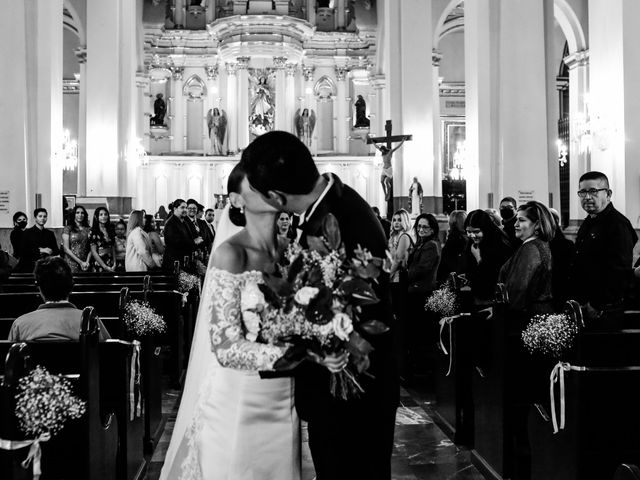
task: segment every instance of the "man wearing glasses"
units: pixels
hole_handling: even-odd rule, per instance
[[[578,194],[582,207],[588,215],[580,227],[576,239],[576,254],[570,270],[570,286],[573,298],[580,302],[586,319],[599,319],[615,321],[617,314],[621,314],[623,307],[623,300],[632,277],[632,264],[633,248],[638,238],[629,220],[615,209],[611,201],[612,192],[607,176],[600,172],[592,171],[584,174],[580,177]]]

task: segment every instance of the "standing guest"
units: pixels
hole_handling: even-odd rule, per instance
[[[503,220],[498,211],[499,210],[497,210],[493,208],[488,208],[490,209],[485,209],[485,213],[486,211],[491,217],[494,222],[498,227],[502,227],[503,225]]]
[[[100,272],[111,272],[115,271],[115,230],[110,220],[110,215],[108,210],[104,207],[98,207],[94,212],[90,236],[91,253],[93,258],[95,271]]]
[[[201,237],[202,241],[198,246],[196,250],[202,258],[206,258],[214,239],[209,238],[209,229],[204,225],[204,221],[198,218],[198,212],[200,205],[195,199],[189,199],[187,202],[187,216],[186,223],[188,226],[194,239]]]
[[[502,219],[502,223],[503,229],[510,241],[512,246],[516,248],[522,243],[515,235],[516,212],[517,202],[513,197],[506,197],[501,200],[499,208],[499,212]]]
[[[575,255],[575,244],[564,235],[560,223],[560,217],[557,211],[551,208],[550,210],[555,220],[555,232],[553,238],[549,243],[552,259],[552,296],[554,305],[556,310],[561,310],[563,305],[569,298],[569,270]]]
[[[114,243],[115,253],[115,271],[125,271],[126,250],[127,238],[126,239],[127,224],[120,218],[115,225],[115,239]]]
[[[385,233],[386,238],[388,243],[391,229],[391,222],[385,218],[381,217],[379,208],[377,206],[373,206],[372,209],[382,226]]]
[[[468,214],[463,210],[453,210],[449,216],[449,228],[446,241],[443,248],[437,278],[440,282],[444,281],[453,272],[457,273],[461,272],[463,262],[462,262],[467,240],[464,224]]]
[[[41,296],[45,303],[39,306],[37,310],[18,317],[12,324],[8,339],[13,342],[32,341],[62,340],[79,341],[82,318],[82,311],[69,302],[69,297],[74,285],[72,272],[68,263],[58,257],[48,257],[38,261],[35,266],[34,274]],[[100,331],[99,336],[100,342],[111,338],[107,330],[98,318]]]
[[[465,221],[465,228],[469,241],[465,250],[463,271],[470,285],[475,304],[481,306],[492,303],[495,297],[495,290],[499,272],[502,266],[513,253],[513,249],[509,240],[504,231],[497,226],[486,212],[482,210],[475,210],[470,212]]]
[[[395,329],[394,336],[396,357],[400,376],[404,375],[405,366],[403,362],[405,357],[401,353],[403,349],[403,340],[406,336],[407,312],[407,294],[408,290],[407,263],[409,253],[413,246],[413,240],[411,236],[411,225],[408,210],[400,209],[393,214],[391,222],[391,230],[388,245],[391,261],[390,274],[390,289],[391,305],[395,319],[394,325]]]
[[[151,245],[147,233],[143,230],[144,220],[143,214],[141,210],[133,210],[130,215],[127,228],[127,238],[125,267],[126,271],[146,271],[160,266],[154,260],[151,254]]]
[[[22,240],[23,232],[25,231],[28,223],[28,219],[26,214],[18,210],[13,216],[13,220],[14,228],[11,232],[10,237],[10,241],[12,246],[13,252],[13,256],[17,259],[21,258]]]
[[[509,304],[509,310],[525,318],[530,318],[533,314],[552,313],[552,259],[549,244],[555,233],[555,222],[549,209],[539,202],[531,201],[519,206],[516,218],[515,231],[516,236],[522,243],[512,257],[502,266],[499,276],[499,282],[504,283],[508,294]]]
[[[570,269],[570,281],[571,297],[582,305],[585,318],[593,320],[600,318],[615,320],[622,311],[624,297],[632,279],[631,270],[633,258],[633,248],[638,238],[629,220],[615,209],[611,201],[612,192],[606,175],[597,171],[590,171],[580,177],[578,194],[582,207],[588,215],[580,227],[576,239],[576,255]]]
[[[216,231],[215,230],[215,210],[210,208],[205,211],[204,219],[206,223],[206,226],[212,239],[215,240]]]
[[[162,220],[166,220],[168,216],[168,215],[167,211],[163,205],[160,205],[160,206],[157,213],[156,214],[156,218],[158,218]]]
[[[278,214],[276,221],[277,229],[276,229],[278,237],[283,240],[283,243],[287,245],[291,242],[296,240],[296,232],[292,225],[292,216],[288,211],[283,211]]]
[[[65,258],[71,269],[72,273],[76,273],[88,270],[90,266],[91,252],[89,240],[90,228],[86,209],[82,206],[76,206],[72,211],[68,224],[63,230],[62,236]]]
[[[180,262],[181,267],[185,268],[185,257],[190,258],[197,246],[203,243],[203,239],[199,237],[194,238],[187,223],[187,203],[182,199],[178,199],[173,202],[172,215],[168,218],[164,229],[165,249],[163,267],[172,272],[175,260]]]
[[[147,233],[151,247],[151,253],[156,265],[161,266],[165,248],[153,216],[148,214],[144,218],[144,225],[143,230]]]
[[[15,271],[29,273],[33,272],[36,260],[52,255],[59,255],[60,251],[58,245],[55,235],[52,231],[44,228],[48,218],[48,214],[46,208],[35,208],[34,215],[35,222],[34,226],[25,230],[22,237],[23,244],[20,260]]]
[[[406,364],[406,379],[410,380],[413,373],[417,373],[422,368],[433,366],[428,364],[434,358],[435,352],[436,322],[432,319],[428,319],[424,307],[426,299],[436,287],[436,278],[441,257],[441,248],[439,238],[439,226],[435,217],[431,214],[420,214],[416,219],[413,228],[413,233],[416,239],[415,247],[409,256],[408,265],[408,311],[406,333],[404,344],[407,357]]]

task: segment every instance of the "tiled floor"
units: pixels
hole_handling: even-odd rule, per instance
[[[482,476],[475,467],[470,464],[469,453],[466,449],[453,444],[432,419],[431,408],[433,396],[423,390],[403,390],[401,394],[401,404],[396,417],[395,445],[392,460],[392,476],[394,480],[483,480]],[[158,480],[160,472],[177,413],[179,395],[179,391],[168,391],[164,397],[163,412],[169,416],[163,435],[152,457],[146,480]],[[302,455],[303,463],[302,480],[312,480],[314,476],[313,466],[308,448],[306,429],[303,425],[303,446]]]

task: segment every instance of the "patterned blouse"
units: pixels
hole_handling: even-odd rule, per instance
[[[105,235],[101,230],[99,233],[91,233],[89,237],[90,244],[96,246],[97,252],[100,257],[107,266],[114,266],[113,251],[113,247],[115,239]],[[98,271],[102,270],[101,266],[96,261],[94,267]]]
[[[69,248],[78,259],[83,262],[87,261],[88,256],[90,251],[89,238],[90,229],[85,227],[80,226],[76,231],[71,230],[71,226],[68,225],[63,228],[63,235],[69,235]],[[78,272],[82,271],[81,266],[67,255],[65,259],[71,268],[72,272]]]
[[[252,311],[243,313],[243,297],[247,295],[254,295],[256,286],[263,281],[261,272],[251,271],[238,274],[233,274],[224,270],[214,268],[209,270],[206,279],[212,285],[205,285],[204,290],[217,293],[211,302],[207,302],[209,321],[209,330],[212,350],[216,356],[220,365],[224,367],[245,370],[270,370],[278,359],[283,356],[286,349],[279,346],[257,343],[249,338],[256,338],[259,325],[251,316]]]

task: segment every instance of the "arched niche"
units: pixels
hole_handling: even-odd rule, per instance
[[[187,101],[186,148],[191,151],[196,150],[203,150],[204,120],[204,103],[207,93],[207,89],[203,80],[198,75],[193,74],[184,82],[182,91]]]
[[[334,138],[334,116],[333,107],[334,99],[337,93],[337,89],[333,79],[325,75],[318,79],[314,87],[314,94],[316,98],[317,112],[317,123],[316,127],[317,147],[319,152],[331,152],[335,151]]]

